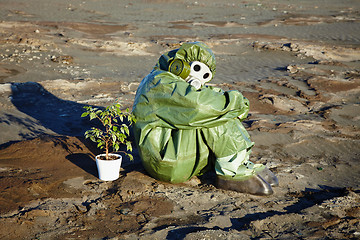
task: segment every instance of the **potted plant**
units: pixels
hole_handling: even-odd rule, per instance
[[[133,155],[124,151],[119,151],[121,145],[125,145],[128,151],[132,151],[131,141],[127,140],[130,135],[129,126],[136,121],[134,115],[130,112],[128,108],[122,112],[120,103],[115,103],[103,109],[90,106],[85,106],[86,111],[80,117],[90,117],[90,121],[96,119],[101,123],[101,128],[97,127],[93,127],[85,132],[85,138],[89,138],[91,141],[96,142],[99,149],[105,149],[105,154],[100,154],[95,157],[100,180],[111,181],[118,179],[122,160],[122,156],[113,152],[121,152],[128,156],[131,161],[133,160]],[[124,119],[129,122],[125,124]]]

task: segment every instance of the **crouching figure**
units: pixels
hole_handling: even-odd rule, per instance
[[[278,181],[275,175],[262,164],[255,164],[249,161],[249,156],[254,143],[250,139],[249,135],[241,122],[246,118],[249,110],[249,101],[238,91],[224,91],[218,88],[204,85],[214,77],[216,69],[215,56],[208,46],[200,42],[182,44],[180,48],[171,51],[161,56],[151,73],[144,78],[138,87],[133,108],[133,112],[137,120],[134,129],[136,142],[145,169],[153,177],[162,181],[174,183],[184,182],[196,175],[200,175],[214,166],[217,179],[217,187],[219,188],[257,195],[269,195],[273,193],[272,186],[278,186]]]

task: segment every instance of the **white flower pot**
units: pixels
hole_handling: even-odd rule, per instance
[[[114,160],[104,160],[100,159],[100,156],[105,156],[105,154],[101,154],[96,156],[96,162],[98,170],[99,178],[104,181],[113,181],[119,178],[120,168],[122,161],[122,156],[118,154],[113,154],[113,153],[108,155],[117,156],[118,158]]]

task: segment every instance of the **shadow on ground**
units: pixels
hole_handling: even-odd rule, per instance
[[[93,157],[88,154],[82,153],[73,153],[75,154],[70,154],[65,158],[74,164],[88,173],[94,176],[94,177],[98,177],[96,163],[93,158]]]
[[[63,100],[58,98],[46,90],[41,84],[33,82],[26,82],[24,83],[12,83],[11,87],[12,91],[11,101],[18,110],[34,118],[43,126],[59,135],[74,136],[82,136],[86,130],[90,128],[90,124],[88,120],[80,117],[83,111],[84,104],[80,104],[72,101]],[[27,123],[24,127],[29,127]]]
[[[35,121],[31,120],[14,119],[12,116],[8,116],[8,121],[15,121],[20,125],[32,132],[29,136],[22,136],[26,139],[32,139],[34,135],[39,136],[44,135],[43,131],[36,128],[39,124],[55,133],[55,135],[75,137],[79,139],[90,151],[94,155],[101,153],[94,143],[83,138],[85,131],[94,126],[99,127],[98,123],[94,120],[90,122],[89,118],[82,118],[81,115],[85,110],[84,109],[85,104],[80,104],[76,102],[60,99],[45,89],[41,84],[34,82],[26,82],[24,83],[12,83],[11,87],[12,91],[11,100],[13,104],[18,110],[35,119]],[[92,175],[97,176],[96,164],[92,157],[88,154],[82,153],[70,154],[65,158]],[[12,144],[13,143],[3,144],[0,149],[2,149]],[[137,156],[136,149],[133,154],[135,158]],[[133,141],[133,136],[130,136],[130,140]],[[95,106],[99,108],[104,108],[102,107]],[[122,165],[127,167],[127,164]]]
[[[193,225],[184,227],[169,231],[166,239],[182,239],[186,237],[189,233],[193,233],[201,231],[212,230],[222,230],[228,232],[234,229],[239,231],[246,230],[250,228],[252,222],[267,219],[277,215],[282,216],[295,213],[298,214],[302,211],[315,205],[320,204],[328,200],[338,197],[345,196],[349,194],[349,189],[343,188],[335,188],[327,186],[319,186],[321,190],[313,189],[306,189],[300,192],[288,193],[289,197],[297,198],[299,200],[292,205],[288,206],[283,209],[285,211],[274,211],[270,210],[265,212],[259,212],[245,215],[244,217],[238,218],[231,218],[232,227],[224,228],[215,227],[211,228],[201,227],[197,227]],[[171,225],[166,225],[167,228]]]

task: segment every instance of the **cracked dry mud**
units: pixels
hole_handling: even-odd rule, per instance
[[[360,103],[360,6],[358,1],[273,1],[195,1],[78,1],[64,2],[36,0],[32,2],[18,0],[0,2],[0,239],[349,239],[360,238]],[[250,101],[250,114],[244,123],[255,143],[251,160],[268,166],[279,177],[280,185],[272,196],[260,197],[217,189],[214,185],[214,173],[210,172],[185,183],[174,185],[157,181],[147,175],[142,166],[135,148],[135,162],[123,161],[120,179],[113,182],[99,181],[93,157],[99,152],[94,145],[84,140],[83,133],[91,124],[80,116],[84,105],[104,106],[120,99],[124,108],[132,106],[136,90],[142,78],[148,74],[161,54],[180,46],[183,41],[203,41],[213,49],[217,59],[217,70],[215,78],[210,84],[226,90],[240,90]]]

